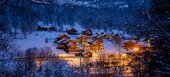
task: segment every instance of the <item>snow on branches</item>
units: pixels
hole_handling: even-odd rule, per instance
[[[50,4],[49,1],[50,0],[29,0],[35,3],[42,4]]]
[[[4,2],[5,4],[7,0],[2,0],[1,2],[0,0],[0,5],[4,4]]]

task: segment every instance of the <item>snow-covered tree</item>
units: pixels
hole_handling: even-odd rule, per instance
[[[168,7],[170,6],[165,3],[169,3],[170,1],[158,0],[153,0],[153,6],[151,10],[148,13],[146,17],[147,18],[149,18],[146,20],[150,22],[150,25],[145,27],[146,31],[144,34],[142,31],[141,35],[142,35],[146,38],[150,38],[152,47],[145,51],[140,55],[141,57],[140,59],[143,64],[145,69],[144,70],[144,75],[147,76],[158,76],[165,77],[170,75],[170,42],[170,34],[168,26],[170,25],[170,23],[167,23],[168,17],[167,19],[169,10]],[[139,58],[138,60],[135,61],[139,61]],[[140,30],[139,31],[140,33]]]

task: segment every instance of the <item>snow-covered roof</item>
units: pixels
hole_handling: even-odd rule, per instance
[[[53,43],[54,41],[57,36],[55,35],[58,35],[67,34],[63,32],[37,32],[39,31],[35,32],[27,36],[27,39],[16,39],[15,41],[16,45],[20,47],[19,49],[23,50],[23,51],[29,48],[37,47],[38,48],[50,47],[52,51],[56,54],[60,54],[61,53],[66,54],[65,51],[57,49],[56,48],[55,44],[54,46]],[[119,47],[115,44],[115,42],[107,40],[108,39],[104,39],[103,42],[104,49],[103,53],[107,54],[121,52],[121,53],[126,52],[126,50],[122,48],[121,47],[119,51]],[[68,35],[70,38],[70,40],[75,40],[78,38],[76,37],[81,37],[82,35],[80,34],[78,35]],[[116,33],[117,31],[117,33],[121,33],[123,34],[124,32],[116,30],[112,30]],[[48,38],[48,40],[50,42],[46,43],[45,42],[45,38]],[[143,45],[144,43],[144,45],[146,44],[143,41],[139,42],[139,43]],[[90,40],[88,40],[88,42],[91,41],[93,41],[91,37],[90,36]],[[64,40],[68,40],[67,39],[63,39],[58,42],[60,42]],[[125,40],[121,43],[128,41],[129,40]],[[87,46],[91,44],[87,43],[84,45],[88,45]],[[97,36],[100,37],[104,35],[102,35]],[[88,36],[84,36],[82,37],[86,37]],[[101,32],[103,32],[102,29]],[[82,45],[77,45],[80,46]],[[135,41],[134,39],[133,41]],[[125,35],[126,37],[126,34]]]

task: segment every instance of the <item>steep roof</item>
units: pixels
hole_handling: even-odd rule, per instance
[[[71,38],[65,34],[64,34],[59,37],[60,38]]]

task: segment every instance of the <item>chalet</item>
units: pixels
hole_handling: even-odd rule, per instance
[[[93,53],[89,51],[84,51],[82,54],[82,55],[84,58],[88,58],[92,57]]]
[[[101,42],[96,41],[96,42],[90,44],[86,46],[85,46],[84,50],[91,51],[92,52],[103,51],[104,50],[103,45]]]
[[[70,43],[68,41],[70,40],[65,38],[64,39],[57,41],[58,45],[57,48],[60,49],[65,49],[67,44]]]
[[[127,51],[131,50],[135,44],[136,43],[130,40],[126,42],[125,42],[123,46]]]
[[[120,46],[122,44],[123,40],[119,35],[118,36],[114,36],[113,39],[113,40],[115,43],[115,44]]]
[[[66,30],[68,34],[77,34],[78,31],[76,29],[72,28],[70,30]]]
[[[103,36],[103,37],[109,40],[113,40],[114,36],[111,34],[106,34],[104,35]]]
[[[137,52],[135,51],[141,51],[141,48],[143,48],[143,46],[137,42],[129,40],[130,41],[125,42],[123,46],[127,51],[130,51],[135,52],[133,51]]]
[[[59,37],[63,39],[64,38],[69,39],[70,37],[65,34],[64,34]]]
[[[95,41],[96,48],[97,46],[97,51],[103,51],[104,49],[102,42],[97,41],[96,43]]]
[[[89,51],[86,53],[84,53],[85,57],[89,57],[91,56],[93,52],[103,51],[104,50],[103,45],[101,41],[101,39],[102,41],[104,37],[105,36],[101,35],[102,36],[98,35],[95,41],[90,38],[90,36],[81,36],[79,37],[75,40],[70,40],[68,36],[64,34],[59,37],[58,38],[59,41],[57,41],[58,45],[58,47],[56,48],[62,49],[68,53],[68,52],[71,53],[80,53],[82,51]],[[91,40],[91,43],[89,43],[89,40]]]
[[[61,42],[59,44],[58,42],[57,49],[65,49],[65,48],[67,44],[68,43]]]
[[[83,56],[82,53],[80,53],[81,52],[82,52],[81,50],[79,53],[78,53],[75,53],[76,58],[77,57],[82,57]]]
[[[56,31],[56,28],[53,26],[38,26],[37,29],[37,31]]]
[[[97,40],[102,42],[104,38],[104,35],[96,35],[98,36],[94,36],[93,35],[92,40],[95,41]]]
[[[114,37],[120,37],[120,35],[119,34],[115,34]]]
[[[103,47],[102,46],[98,46],[98,44],[94,44],[96,45],[93,45],[93,51],[95,52],[99,51],[103,51]]]
[[[93,36],[92,39],[93,40],[97,40],[98,39],[97,36]]]
[[[77,43],[76,43],[71,40],[66,46],[64,50],[68,53],[68,52],[73,53],[77,53],[83,50],[83,49],[79,47]]]
[[[67,44],[65,49],[63,49],[67,52],[77,52],[76,48],[77,50],[77,45],[74,43],[69,43],[71,44]]]
[[[110,60],[110,61],[115,60],[116,61],[120,60],[120,54],[116,53],[112,54],[109,54],[108,56]]]
[[[57,38],[57,42],[58,41],[62,39],[70,39],[70,37],[65,34],[62,35]]]
[[[76,40],[70,40],[69,38],[68,42],[78,44],[78,41]]]
[[[77,38],[77,41],[80,43],[84,43],[88,41],[89,39],[90,41],[90,37],[88,36],[81,36]]]
[[[88,58],[92,57],[93,53],[89,51],[84,50],[86,51],[83,50],[78,53],[75,53],[75,56],[79,57]]]
[[[92,52],[103,51],[104,49],[102,42],[101,42],[98,40],[90,42],[87,43],[90,44],[85,46],[85,50],[88,50]]]
[[[91,52],[97,52],[98,48],[99,47],[95,44],[94,43],[91,47]]]
[[[104,36],[104,38],[108,39],[108,35],[106,34],[102,35]]]
[[[93,34],[91,29],[86,29],[88,30],[82,31],[82,34],[87,35],[92,35]]]
[[[97,37],[97,41],[102,42],[103,42],[104,38],[104,37],[105,36],[101,35]]]
[[[92,47],[92,45],[86,45],[84,48],[84,50],[90,51]]]
[[[66,39],[65,43],[69,44],[70,43],[74,43],[74,41],[69,39],[63,38]]]
[[[57,40],[53,42],[56,43],[64,42],[67,43],[77,43],[77,41],[76,40],[72,40],[67,38],[64,38],[58,41]]]
[[[109,40],[113,40],[114,36],[111,34],[109,34],[108,37]]]
[[[48,31],[48,28],[44,26],[38,26],[37,29],[37,31]]]

